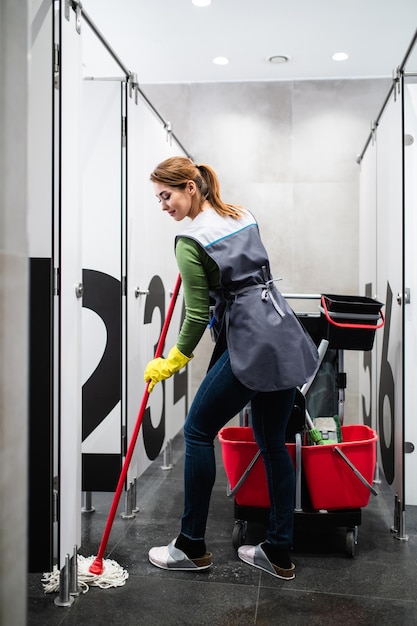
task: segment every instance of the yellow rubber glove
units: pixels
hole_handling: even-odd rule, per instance
[[[150,361],[147,365],[144,372],[144,382],[150,381],[148,388],[150,394],[156,384],[156,383],[168,378],[181,369],[195,356],[188,357],[179,351],[176,344],[170,351],[166,359],[159,357]]]

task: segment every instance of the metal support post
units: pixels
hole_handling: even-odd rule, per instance
[[[133,484],[133,493],[132,497],[133,511],[134,513],[138,513],[139,512],[139,508],[137,506],[137,477],[135,477],[132,484]]]
[[[132,501],[133,491],[132,487],[132,483],[130,483],[129,487],[126,492],[125,495],[125,512],[121,514],[122,519],[131,519],[135,517],[135,515],[133,511]]]
[[[91,513],[95,512],[95,509],[92,505],[92,493],[91,491],[87,491],[85,492],[84,493],[84,505],[82,508],[82,513]]]
[[[397,540],[408,541],[409,537],[405,533],[404,516],[404,512],[402,509],[402,505],[401,501],[396,493],[395,497],[394,518],[394,525],[391,529],[391,532]]]
[[[381,484],[380,471],[379,465],[377,462],[375,469],[374,480],[372,481],[376,484]]]
[[[70,568],[70,579],[69,592],[71,596],[80,596],[80,589],[78,585],[78,574],[77,547],[75,544],[73,551],[73,555],[71,559]]]
[[[68,553],[65,558],[65,564],[60,571],[59,586],[59,596],[55,597],[54,603],[56,606],[60,606],[67,607],[72,605],[74,601],[74,597],[71,596],[69,592],[69,580],[70,558]]]
[[[163,464],[161,468],[163,470],[168,470],[172,469],[172,440],[168,440],[164,449],[163,454]]]

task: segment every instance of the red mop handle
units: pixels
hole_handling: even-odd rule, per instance
[[[103,535],[97,556],[90,566],[89,571],[94,574],[98,575],[103,572],[103,558],[115,516],[126,478],[131,459],[136,443],[138,435],[143,419],[149,396],[148,386],[150,381],[148,380],[139,410],[135,426],[123,465],[112,504]],[[175,305],[179,292],[181,284],[181,275],[179,274],[175,285],[167,313],[156,349],[154,358],[158,358],[162,354],[168,330],[172,317]]]

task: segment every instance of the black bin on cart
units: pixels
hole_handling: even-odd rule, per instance
[[[368,297],[327,294],[322,294],[320,308],[324,331],[324,336],[329,342],[329,348],[348,350],[370,351],[373,347],[375,331],[383,326],[384,322],[381,310],[383,303]]]

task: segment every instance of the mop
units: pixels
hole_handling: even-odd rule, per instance
[[[322,339],[318,347],[318,363],[314,375],[302,386],[300,390],[304,397],[305,397],[313,382],[320,367],[326,353],[329,343],[329,341]],[[308,427],[308,434],[312,442],[316,445],[322,445],[325,443],[322,437],[321,431],[317,428],[312,419],[307,409],[305,409],[305,416],[306,424]]]
[[[124,585],[128,577],[128,573],[115,561],[103,558],[127,474],[149,397],[149,382],[148,380],[139,410],[136,422],[123,465],[113,500],[102,538],[97,556],[84,557],[77,555],[77,565],[78,573],[77,578],[80,589],[84,594],[90,586],[97,586],[103,588],[118,587]],[[176,281],[166,317],[163,326],[156,350],[154,358],[161,356],[181,284],[181,275],[179,274]],[[59,570],[55,567],[53,572],[44,574],[42,580],[45,593],[59,591]]]

